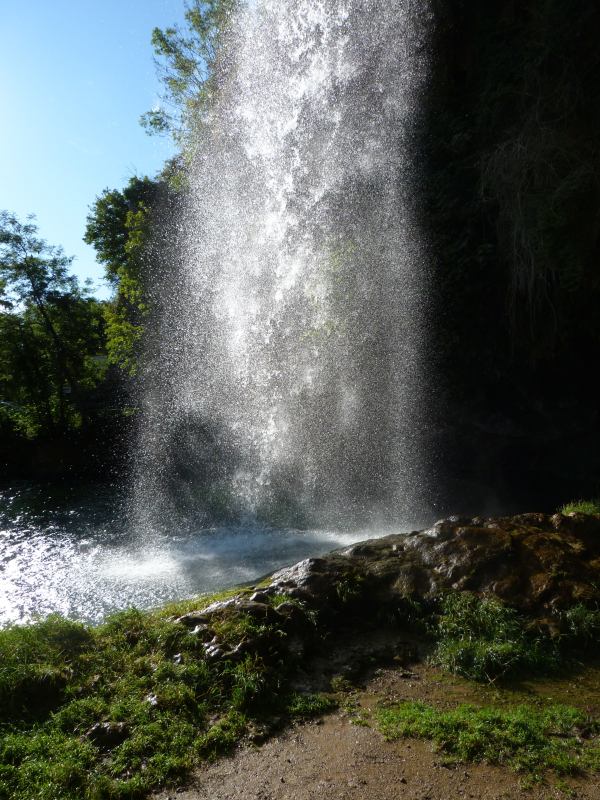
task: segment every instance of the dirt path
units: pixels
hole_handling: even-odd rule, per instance
[[[412,740],[387,743],[376,729],[356,724],[356,720],[382,699],[419,699],[444,705],[480,699],[485,691],[464,682],[451,679],[421,665],[413,673],[400,669],[379,670],[356,694],[349,695],[345,707],[323,719],[298,725],[258,747],[244,746],[232,756],[197,771],[187,788],[159,794],[156,800],[333,800],[463,800],[470,797],[479,800],[510,800],[518,798],[533,800],[570,797],[582,800],[600,800],[600,786],[596,778],[566,781],[558,789],[556,778],[550,775],[545,783],[526,790],[521,786],[519,776],[508,769],[479,765],[445,766],[429,743]],[[570,693],[570,702],[576,701],[572,693],[586,693],[591,687],[572,683],[558,688],[561,694]]]

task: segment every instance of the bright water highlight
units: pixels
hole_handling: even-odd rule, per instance
[[[151,546],[128,533],[119,515],[115,515],[115,498],[108,492],[89,491],[82,496],[65,498],[60,502],[45,489],[24,486],[0,491],[0,624],[28,622],[55,612],[70,618],[99,624],[109,613],[134,606],[146,610],[170,601],[216,591],[258,578],[278,568],[374,536],[373,531],[342,532],[319,530],[284,530],[254,525],[194,528],[155,537]]]

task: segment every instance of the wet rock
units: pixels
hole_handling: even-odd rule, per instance
[[[192,631],[191,629],[191,634],[196,636],[202,641],[207,641],[211,639],[214,635],[213,630],[209,626],[205,624],[201,624],[196,626]]]
[[[306,559],[293,566],[275,573],[272,578],[272,586],[291,597],[305,600],[309,603],[316,601],[336,601],[338,583],[352,571],[352,565],[338,554],[334,553],[325,558],[314,558]]]
[[[206,614],[205,610],[200,611],[191,611],[175,619],[175,622],[182,624],[189,628],[197,628],[200,626],[207,626],[211,619],[210,615]]]
[[[590,603],[600,599],[600,517],[577,514],[572,515],[529,513],[512,517],[482,518],[451,517],[440,521],[427,531],[393,535],[351,546],[321,558],[307,559],[273,575],[271,587],[294,598],[302,598],[310,607],[325,608],[339,607],[340,587],[353,581],[357,591],[362,591],[362,607],[366,615],[374,607],[408,597],[430,598],[448,589],[466,590],[480,594],[495,595],[504,601],[540,619],[555,611],[578,602]],[[289,607],[282,610],[283,603],[278,610],[279,615],[294,614]]]
[[[116,747],[124,741],[129,735],[129,729],[125,722],[99,722],[94,725],[85,733],[85,737],[101,750],[110,750]]]
[[[269,602],[269,598],[274,592],[267,590],[260,590],[251,594],[249,598],[249,602],[256,602],[260,603],[265,604]]]
[[[220,660],[225,656],[227,652],[219,640],[215,636],[211,641],[203,644],[205,659],[212,661]]]
[[[580,602],[590,605],[600,601],[600,519],[574,515],[521,514],[513,517],[477,518],[452,517],[438,522],[427,531],[390,535],[354,545],[318,558],[307,559],[272,575],[270,586],[244,591],[229,599],[183,615],[177,621],[200,638],[207,661],[241,661],[249,652],[274,663],[290,657],[299,666],[308,658],[318,659],[329,633],[345,629],[370,630],[386,620],[410,620],[415,601],[426,602],[449,590],[469,591],[484,596],[495,596],[526,614],[532,623],[552,637],[561,634],[558,612]],[[372,641],[363,653],[346,650],[336,669],[340,674],[352,677],[373,666],[373,660],[408,665],[419,653],[406,644],[378,648]],[[284,602],[274,603],[272,597],[282,598]]]
[[[219,614],[236,606],[236,605],[241,599],[241,594],[240,596],[236,596],[226,600],[216,601],[207,606],[200,612],[200,616],[206,618],[202,621],[210,621],[214,616]]]
[[[271,605],[266,602],[260,602],[242,598],[238,600],[229,608],[237,614],[243,614],[247,615],[257,622],[270,623],[275,623],[279,620],[276,610]]]
[[[276,611],[279,618],[279,624],[282,629],[291,636],[297,635],[308,636],[314,631],[314,623],[304,609],[296,603],[287,601],[276,607]]]

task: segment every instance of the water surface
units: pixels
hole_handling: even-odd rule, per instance
[[[145,537],[145,541],[131,533],[114,492],[96,487],[74,491],[19,485],[0,489],[0,623],[25,622],[57,612],[74,619],[98,623],[110,612],[130,607],[151,608],[172,600],[215,591],[258,578],[280,567],[377,535],[374,531],[341,532],[330,530],[310,530],[280,529],[253,524],[228,526],[174,528],[171,532]]]

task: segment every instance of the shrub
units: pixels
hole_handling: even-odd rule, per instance
[[[431,658],[432,662],[449,671],[477,681],[494,681],[501,677],[530,669],[548,671],[556,668],[557,656],[549,641],[527,631],[524,619],[513,609],[506,606],[493,597],[480,599],[473,595],[455,592],[444,596],[441,602],[441,610],[435,631],[438,641]]]

